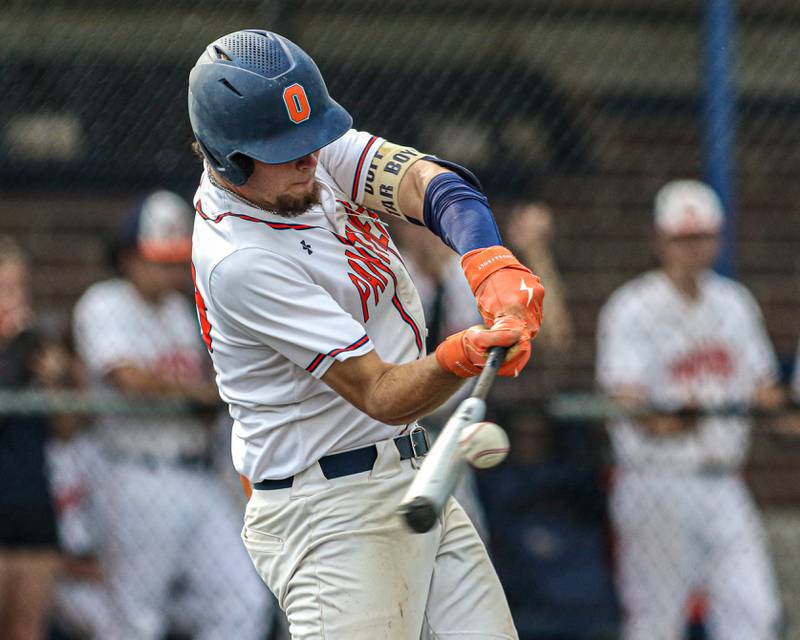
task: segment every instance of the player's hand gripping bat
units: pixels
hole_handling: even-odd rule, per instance
[[[449,419],[424,460],[420,469],[401,503],[399,510],[407,525],[415,532],[422,533],[429,531],[434,525],[448,499],[452,494],[463,474],[467,464],[459,447],[458,440],[464,428],[483,419],[486,412],[486,397],[500,366],[504,360],[508,349],[504,347],[493,347],[484,367],[469,397],[463,400]]]

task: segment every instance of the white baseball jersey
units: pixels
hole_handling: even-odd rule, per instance
[[[710,271],[701,278],[699,300],[689,300],[676,289],[662,271],[655,271],[641,275],[615,292],[600,313],[597,341],[597,378],[602,388],[611,389],[621,386],[637,386],[655,405],[680,406],[691,401],[702,407],[737,404],[750,405],[755,388],[777,379],[777,362],[766,332],[759,306],[744,286]],[[663,465],[671,468],[738,467],[745,457],[749,439],[749,421],[738,417],[711,417],[701,421],[695,431],[671,438],[652,437],[631,422],[616,423],[611,430],[613,444],[620,464],[638,468]]]
[[[176,292],[167,294],[157,303],[148,302],[140,296],[130,282],[119,278],[92,285],[81,297],[74,310],[74,329],[77,351],[87,366],[93,382],[100,388],[108,387],[107,374],[114,368],[125,365],[132,365],[167,376],[188,379],[200,379],[203,375],[204,358],[202,344],[197,337],[197,323],[190,304],[183,295]],[[98,423],[105,444],[118,453],[155,455],[167,458],[202,454],[206,447],[206,430],[203,423],[193,418],[160,416],[152,418],[147,417],[101,416]]]
[[[359,205],[372,159],[383,139],[353,130],[321,151],[315,177],[322,187],[320,203],[298,217],[287,218],[255,208],[213,184],[205,172],[195,198],[196,215],[193,239],[193,268],[202,334],[215,366],[218,387],[233,416],[232,452],[235,469],[252,480],[285,478],[301,471],[326,454],[373,443],[400,434],[404,428],[380,423],[355,408],[319,379],[333,362],[376,350],[383,360],[394,363],[410,362],[424,354],[424,320],[420,300],[396,247],[376,213]]]

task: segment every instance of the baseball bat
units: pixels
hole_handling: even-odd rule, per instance
[[[465,470],[466,462],[460,452],[458,445],[459,436],[465,427],[483,419],[486,412],[486,397],[498,370],[505,358],[507,347],[495,347],[491,349],[486,363],[469,397],[463,400],[451,416],[424,460],[415,478],[405,495],[399,508],[400,513],[411,530],[418,533],[427,532],[433,527],[447,500],[452,494]]]

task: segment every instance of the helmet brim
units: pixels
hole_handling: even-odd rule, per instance
[[[281,164],[291,162],[306,156],[330,144],[344,135],[352,126],[353,120],[349,113],[332,99],[331,104],[322,117],[313,118],[299,124],[290,130],[263,138],[256,137],[237,151],[251,158],[266,164]]]

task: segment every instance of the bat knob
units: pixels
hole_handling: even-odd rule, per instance
[[[417,533],[424,533],[432,529],[437,519],[436,511],[432,503],[428,500],[422,497],[417,497],[402,507],[401,513],[410,529]]]

